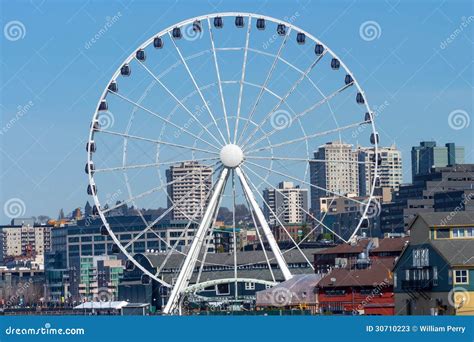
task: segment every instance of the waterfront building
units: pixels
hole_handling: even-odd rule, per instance
[[[409,227],[410,233],[410,242],[396,262],[394,269],[394,285],[396,314],[405,315],[474,315],[474,303],[469,299],[474,297],[474,211],[460,211],[455,213],[449,212],[440,212],[420,213]]]

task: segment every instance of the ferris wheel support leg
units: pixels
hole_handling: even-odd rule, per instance
[[[194,268],[200,251],[204,243],[207,232],[213,220],[214,213],[220,202],[220,198],[228,176],[228,169],[224,167],[215,186],[210,200],[201,222],[199,226],[179,274],[166,305],[163,310],[163,314],[171,314],[178,310],[180,311],[180,297],[184,290],[188,285],[193,273]]]
[[[272,232],[261,210],[256,201],[254,196],[242,171],[240,167],[237,167],[235,170],[237,175],[241,181],[242,187],[254,211],[261,226],[265,236],[267,240],[274,255],[278,265],[286,281],[292,278],[292,275],[284,258]]]

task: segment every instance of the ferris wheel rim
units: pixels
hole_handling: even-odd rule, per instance
[[[150,45],[156,36],[162,36],[170,32],[174,27],[180,27],[192,23],[196,20],[209,20],[217,16],[224,17],[244,16],[250,18],[261,18],[276,23],[281,23],[304,34],[310,39],[317,43],[322,44],[332,56],[340,61],[342,67],[353,78],[353,83],[361,94],[364,96],[366,109],[371,117],[372,132],[376,132],[373,113],[370,109],[365,93],[351,71],[339,57],[324,43],[310,33],[296,26],[291,23],[268,16],[254,13],[242,12],[217,12],[209,14],[193,17],[172,25],[156,34],[153,35],[130,54],[121,64],[128,63],[134,59],[135,53],[138,49],[142,49]],[[136,261],[132,255],[122,248],[122,242],[116,237],[100,207],[100,201],[95,192],[93,195],[94,203],[99,209],[98,215],[111,236],[114,243],[119,246],[121,252],[139,268],[145,273],[150,275],[157,281],[168,288],[173,286],[150,273]],[[368,205],[366,206],[358,225],[351,238],[355,235],[360,228],[362,221],[367,215],[370,203],[374,196],[374,190],[377,176],[378,160],[378,141],[376,140],[374,144],[375,157],[374,170],[374,179],[371,188]],[[108,82],[98,102],[97,109],[101,101],[109,91],[107,87],[111,82],[116,80],[120,73],[120,66]],[[89,133],[89,142],[93,142],[94,130],[92,126]],[[88,175],[90,185],[96,185],[91,172]],[[92,120],[93,124],[97,120],[99,111],[96,109]],[[88,152],[87,162],[92,164],[92,153]]]

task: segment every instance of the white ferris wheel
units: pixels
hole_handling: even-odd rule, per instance
[[[184,293],[190,288],[190,279],[197,265],[206,265],[208,238],[212,233],[220,206],[230,206],[234,212],[232,224],[234,239],[239,222],[235,221],[236,205],[243,204],[248,208],[261,245],[268,245],[285,280],[293,276],[285,258],[286,250],[280,250],[269,221],[286,232],[294,250],[301,252],[300,244],[310,238],[316,229],[324,228],[345,242],[356,237],[367,218],[377,181],[378,136],[365,94],[350,70],[330,48],[311,34],[292,24],[298,18],[288,18],[284,21],[263,15],[250,13],[214,13],[184,20],[157,33],[140,45],[120,64],[102,93],[92,120],[87,149],[88,192],[94,199],[94,214],[99,216],[113,241],[122,253],[148,276],[169,289],[170,295],[162,313],[169,314],[177,313]],[[305,236],[297,239],[285,229],[285,222],[262,195],[264,189],[277,189],[277,184],[283,180],[334,199],[343,198],[356,206],[361,213],[360,218],[345,235],[325,223],[325,215],[317,215],[299,202],[294,205],[313,223]],[[150,272],[134,259],[133,243],[146,234],[153,234],[167,247],[160,252],[170,255],[179,252],[185,258],[172,283],[164,281],[159,273]],[[347,194],[343,178],[335,179],[330,187],[321,186],[311,180],[311,164],[324,168],[330,165],[344,172],[368,166],[372,173],[370,191],[365,200]],[[192,244],[181,250],[178,241],[167,241],[154,229],[158,223],[178,211],[189,221],[181,236],[194,228]],[[126,205],[132,207],[145,225],[144,230],[125,242],[110,223],[110,213]],[[314,152],[323,144],[335,141],[357,145],[361,142],[371,146],[373,158],[369,160],[353,160],[342,149],[339,157],[315,158]],[[177,178],[168,178],[169,167],[191,162],[199,166]],[[189,192],[177,199],[170,195],[170,187],[189,178]],[[186,211],[185,201],[197,193],[206,196],[198,211]],[[153,218],[144,214],[143,209],[167,207],[166,211]],[[241,267],[234,242],[234,276],[236,281]],[[203,181],[202,166],[210,171]],[[264,253],[269,268],[268,254]],[[305,257],[311,268],[313,263]]]

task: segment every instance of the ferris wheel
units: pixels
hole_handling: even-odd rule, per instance
[[[236,242],[236,206],[243,203],[249,210],[260,244],[269,246],[278,267],[286,280],[293,276],[274,235],[274,226],[279,227],[293,244],[292,249],[300,251],[300,244],[310,239],[316,229],[324,229],[346,242],[356,237],[368,216],[378,178],[378,138],[372,113],[364,93],[351,71],[329,47],[312,35],[293,24],[298,18],[288,18],[284,21],[259,14],[245,13],[214,13],[184,20],[157,33],[136,48],[119,66],[103,91],[94,114],[88,139],[86,172],[89,179],[88,193],[94,200],[93,214],[100,217],[107,232],[120,251],[145,274],[171,290],[163,314],[177,313],[182,296],[190,287],[190,280],[197,264],[206,265],[207,247],[221,206],[231,207],[233,236]],[[359,221],[343,234],[325,223],[326,214],[316,213],[300,202],[294,201],[294,208],[313,224],[305,234],[297,239],[286,229],[288,220],[262,193],[266,189],[278,191],[277,183],[290,181],[294,187],[322,194],[332,201],[342,199],[354,204],[361,213]],[[172,283],[164,281],[158,272],[151,272],[134,259],[134,242],[151,233],[167,247],[160,251],[168,256],[178,252],[185,258]],[[125,242],[110,223],[111,213],[127,205],[133,208],[146,227]],[[188,222],[180,237],[192,233],[192,242],[183,250],[177,241],[166,241],[155,228],[157,224],[171,216]],[[349,195],[347,179],[341,176],[361,167],[370,170],[370,187],[365,199]],[[370,144],[372,159],[360,160],[352,158],[342,146],[360,143]],[[315,166],[326,170],[329,165],[340,172],[321,183],[313,179]],[[340,153],[316,158],[315,151],[328,142],[340,147]],[[236,280],[241,266],[234,242],[234,275]],[[157,216],[144,215],[144,209],[167,207]],[[286,201],[293,201],[288,195],[282,194]],[[311,268],[313,263],[305,257]]]

